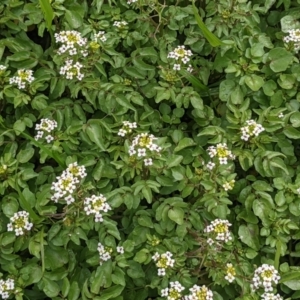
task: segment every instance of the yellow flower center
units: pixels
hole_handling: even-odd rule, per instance
[[[220,223],[222,224],[217,224],[214,229],[214,232],[219,233],[224,233],[228,231],[228,229],[227,225]]]
[[[26,223],[24,218],[22,217],[20,217],[14,221],[14,224],[16,228],[22,228],[24,227]]]
[[[267,270],[261,273],[261,277],[266,278],[271,278],[273,276],[273,272],[271,270]]]
[[[179,292],[172,288],[171,288],[169,292],[169,298],[176,299],[180,299],[181,295]]]
[[[75,43],[78,42],[79,38],[75,35],[71,33],[69,34],[68,34],[67,38],[69,42]]]
[[[100,209],[103,205],[105,201],[103,199],[99,199],[97,200],[93,203],[92,204],[93,209],[97,211],[101,210]]]
[[[66,178],[68,179],[63,179],[61,184],[65,190],[68,186],[69,186],[72,181],[70,178]]]
[[[156,265],[158,266],[156,267],[162,268],[166,268],[168,267],[167,263],[168,259],[165,257],[163,257],[159,259]]]
[[[18,74],[21,79],[23,80],[27,80],[28,76],[27,72],[25,71],[20,71]]]
[[[139,140],[139,146],[144,147],[145,147],[151,143],[151,138],[148,136],[142,136],[144,137],[140,137]]]
[[[206,287],[202,287],[201,290],[196,292],[197,299],[200,300],[206,300],[207,294],[207,289]]]
[[[228,150],[224,147],[217,147],[217,153],[218,157],[227,157],[229,153],[228,154]]]
[[[186,55],[186,50],[181,48],[180,49],[176,49],[175,51],[178,56],[181,57],[185,57]]]

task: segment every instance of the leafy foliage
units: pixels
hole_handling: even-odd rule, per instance
[[[109,300],[178,299],[300,299],[299,241],[300,191],[299,161],[300,119],[299,66],[300,0],[267,1],[227,0],[188,1],[124,0],[119,1],[85,0],[4,0],[0,5],[0,193],[2,197],[0,213],[0,294],[3,299],[80,299]]]

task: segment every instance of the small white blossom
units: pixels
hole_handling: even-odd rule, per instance
[[[5,282],[2,278],[0,281],[0,295],[2,298],[3,299],[8,299],[13,292],[15,288],[15,283],[13,279],[7,279]]]
[[[35,126],[35,130],[37,130],[37,135],[35,136],[35,140],[41,139],[44,135],[45,133],[46,135],[45,140],[46,138],[47,143],[49,143],[53,140],[54,140],[53,136],[48,133],[50,133],[57,127],[57,123],[55,120],[45,119],[41,119],[41,122]]]
[[[192,65],[189,65],[187,69],[188,72],[192,73],[193,71]]]
[[[230,180],[232,181],[227,182],[222,185],[225,191],[232,190],[234,186],[235,180]]]
[[[128,121],[123,121],[123,125],[121,129],[119,130],[118,135],[123,137],[127,134],[132,133],[133,129],[137,128],[137,123],[135,122],[132,123]]]
[[[174,266],[175,260],[171,258],[173,256],[171,252],[167,251],[167,252],[162,254],[158,254],[156,251],[155,255],[151,258],[156,262],[156,266],[158,267],[158,276],[165,276],[166,272],[165,273],[166,269],[171,268]]]
[[[293,45],[294,49],[295,52],[297,53],[300,49],[300,29],[291,29],[293,30],[288,30],[289,35],[283,38],[283,41],[288,44],[288,43]]]
[[[132,156],[136,154],[137,154],[137,158],[143,158],[145,166],[149,166],[153,164],[153,161],[151,156],[153,152],[159,153],[161,151],[161,147],[157,146],[154,142],[157,138],[156,138],[151,134],[145,133],[141,133],[134,138],[129,148],[129,155]]]
[[[82,80],[85,74],[81,73],[81,68],[84,66],[78,62],[75,63],[74,64],[72,59],[69,59],[65,61],[65,65],[60,68],[60,74],[65,76],[65,78],[71,80],[75,78],[79,79],[77,80]]]
[[[60,33],[56,33],[55,35],[55,39],[56,43],[62,43],[62,45],[58,50],[58,54],[60,55],[64,53],[68,53],[71,57],[72,56],[77,54],[79,49],[81,49],[86,46],[87,42],[87,39],[82,37],[80,33],[76,31],[72,30],[73,31],[61,31]]]
[[[246,123],[247,125],[241,128],[241,130],[242,134],[241,139],[247,141],[252,137],[257,136],[263,131],[265,130],[262,125],[257,123],[253,120],[247,120]]]
[[[215,167],[215,163],[211,162],[210,162],[205,166],[210,170],[211,170]]]
[[[181,68],[180,64],[174,64],[173,69],[174,70],[180,70]]]
[[[170,287],[161,290],[161,296],[163,297],[167,297],[167,300],[178,300],[182,298],[182,294],[181,293],[184,289],[184,287],[177,281],[173,282],[170,282],[169,285]]]
[[[261,296],[262,298],[262,300],[283,300],[283,298],[278,294],[269,293],[265,293]]]
[[[89,198],[85,198],[84,203],[84,211],[85,211],[87,215],[94,214],[95,216],[95,221],[103,221],[102,212],[107,212],[112,209],[111,208],[110,205],[106,202],[106,198],[101,194],[98,196],[93,195],[93,196]]]
[[[98,39],[102,41],[103,42],[105,42],[107,39],[105,35],[105,32],[104,31],[100,31],[94,35],[94,40],[97,41]]]
[[[185,296],[184,300],[213,300],[213,294],[211,290],[209,289],[204,285],[200,287],[201,286],[194,285],[190,290],[191,294],[187,296]]]
[[[256,269],[252,281],[251,287],[252,291],[255,291],[261,287],[262,288],[267,292],[272,292],[273,290],[272,284],[278,284],[280,277],[277,270],[272,265],[264,264],[263,265]]]
[[[116,249],[118,253],[123,254],[124,254],[124,248],[122,246],[118,246]]]
[[[108,247],[104,247],[101,243],[98,243],[98,247],[97,249],[99,253],[100,261],[100,265],[102,265],[103,261],[107,261],[107,260],[111,259],[112,248]]]
[[[229,282],[232,283],[235,279],[236,273],[235,269],[231,263],[227,263],[227,267],[225,279]]]
[[[215,146],[211,146],[207,148],[208,153],[211,158],[216,157],[218,158],[220,164],[226,164],[228,163],[228,159],[232,159],[231,160],[235,159],[235,154],[234,156],[230,150],[229,151],[227,146],[224,142],[223,144],[219,143],[215,148]]]
[[[32,76],[34,71],[30,70],[21,69],[17,71],[17,76],[15,76],[9,79],[9,83],[11,84],[15,84],[17,85],[19,89],[24,89],[26,86],[26,84],[30,84],[35,78]]]
[[[128,23],[125,21],[115,21],[113,24],[113,26],[118,27],[116,28],[122,29],[126,26],[127,26]]]
[[[86,170],[84,166],[78,166],[77,162],[68,165],[68,168],[64,171],[63,172],[61,176],[57,177],[57,181],[52,183],[51,190],[55,191],[54,192],[53,197],[52,195],[51,200],[57,203],[59,199],[64,199],[67,203],[68,205],[74,202],[75,200],[72,196],[75,191],[80,183],[79,179],[83,179],[87,174],[86,175]]]
[[[170,58],[174,59],[178,62],[173,66],[173,70],[180,70],[181,68],[181,63],[186,64],[190,61],[190,56],[192,56],[193,55],[191,51],[192,50],[187,50],[186,51],[185,46],[181,45],[183,46],[179,46],[173,50],[174,51],[169,52],[167,57]],[[188,70],[188,71],[191,70],[191,65],[189,65]]]
[[[20,211],[16,213],[15,212],[14,216],[10,218],[10,223],[8,223],[7,228],[8,231],[15,231],[15,233],[17,236],[26,234],[25,233],[25,231],[30,231],[33,225],[33,224],[29,222],[29,213],[25,211]]]
[[[285,115],[281,112],[280,114],[279,112],[278,118],[283,118],[284,116]]]
[[[210,238],[207,240],[208,244],[212,245],[215,241],[219,241],[226,242],[232,240],[231,234],[230,233],[229,228],[231,225],[227,220],[217,219],[213,221],[204,229],[204,232],[209,234]]]
[[[129,5],[138,1],[139,0],[128,0],[127,3],[128,5],[129,3]]]

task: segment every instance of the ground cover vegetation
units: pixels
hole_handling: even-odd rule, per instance
[[[0,294],[2,299],[133,300],[155,299],[214,300],[300,299],[300,175],[300,111],[300,70],[299,59],[300,39],[300,0],[203,0],[194,2],[183,0],[107,0],[2,0],[0,4],[0,216]]]

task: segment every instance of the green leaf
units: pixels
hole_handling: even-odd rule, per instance
[[[284,128],[283,132],[288,138],[293,139],[300,139],[300,131],[299,131],[296,129],[292,127],[286,127],[288,128]]]
[[[245,78],[245,82],[250,89],[254,91],[257,91],[263,86],[264,82],[263,78],[254,74],[250,75],[246,75]]]
[[[189,138],[183,138],[175,148],[174,151],[174,153],[178,152],[185,148],[194,146],[196,144],[193,139]]]
[[[66,299],[71,300],[76,300],[78,299],[80,295],[80,291],[81,291],[77,282],[75,281],[73,281],[70,287],[69,293],[68,294],[68,298]]]
[[[107,289],[105,289],[102,293],[101,291],[99,298],[98,296],[93,299],[98,300],[103,300],[114,299],[121,294],[124,288],[125,287],[120,285],[116,285],[111,287]]]
[[[239,236],[243,243],[244,243],[254,250],[259,250],[260,246],[259,239],[258,240],[259,233],[258,226],[254,224],[249,224],[245,225],[241,225],[238,232]]]
[[[72,10],[73,11],[67,10],[66,9],[65,17],[70,26],[75,29],[80,27],[83,23],[83,20],[81,14],[79,12]]]
[[[201,30],[204,36],[213,48],[221,45],[222,43],[215,35],[208,30],[201,18],[195,5],[195,2],[193,1],[192,5],[195,18],[199,27]]]
[[[275,49],[271,49],[268,55],[268,57],[270,61],[270,68],[275,72],[282,72],[286,70],[293,61],[294,59],[294,57],[290,52],[283,48],[273,48]]]
[[[46,24],[46,27],[50,33],[51,29],[52,22],[54,18],[54,13],[49,0],[39,0],[39,1],[42,11],[43,12]]]
[[[169,209],[168,213],[168,217],[173,221],[179,225],[182,225],[184,222],[184,213],[183,209],[182,209],[178,207],[174,207],[170,209]]]
[[[92,121],[88,123],[86,128],[85,131],[92,142],[93,142],[98,146],[101,151],[106,151],[105,146],[103,142],[102,129],[99,123],[97,122],[92,122]]]

